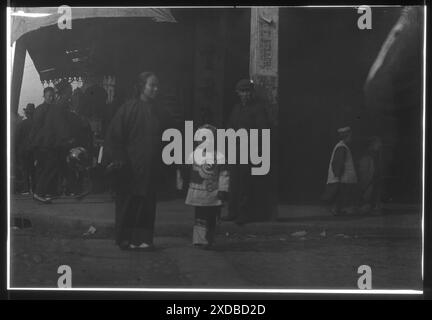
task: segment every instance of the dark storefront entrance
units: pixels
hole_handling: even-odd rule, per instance
[[[356,140],[355,152],[361,150],[362,141],[366,136],[379,135],[384,139],[384,156],[388,166],[385,172],[385,186],[384,201],[394,199],[400,201],[417,202],[420,196],[421,140],[421,102],[416,99],[401,106],[401,111],[389,114],[372,110],[365,101],[363,87],[370,68],[390,30],[400,15],[400,8],[373,8],[373,30],[360,30],[357,26],[358,12],[353,8],[328,9],[322,8],[286,8],[280,10],[280,32],[279,36],[280,52],[279,74],[280,78],[280,105],[279,109],[280,127],[280,168],[279,184],[281,193],[280,198],[293,203],[317,202],[326,182],[329,157],[336,138],[336,129],[341,126],[348,125],[352,126]]]

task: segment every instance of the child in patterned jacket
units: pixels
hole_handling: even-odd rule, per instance
[[[214,137],[216,133],[216,127],[206,124],[198,129],[195,134],[195,141],[199,140],[205,135],[205,139],[189,156],[188,163],[192,163],[190,173],[189,185],[185,203],[195,208],[195,220],[193,228],[193,245],[197,247],[208,248],[213,245],[216,232],[216,225],[217,219],[220,215],[223,204],[227,198],[229,185],[229,174],[225,165],[221,164],[224,159],[224,155],[218,151],[214,151],[215,148]],[[183,179],[179,169],[177,175],[179,189],[182,187]]]

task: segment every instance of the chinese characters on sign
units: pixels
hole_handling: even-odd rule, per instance
[[[277,124],[278,84],[278,8],[253,8],[251,14],[251,40],[250,75],[256,85],[258,93],[262,95],[268,103],[269,107],[269,115],[274,124]]]

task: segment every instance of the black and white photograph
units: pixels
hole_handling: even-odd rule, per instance
[[[424,286],[425,147],[426,111],[426,5],[262,6],[198,6],[84,7],[66,3],[47,7],[17,6],[12,0],[7,8],[7,125],[8,185],[7,286],[10,291],[28,290],[200,292],[312,293],[316,292],[409,294],[422,295]]]

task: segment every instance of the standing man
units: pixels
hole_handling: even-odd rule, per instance
[[[46,87],[43,91],[44,102],[37,107],[34,114],[29,143],[35,157],[35,188],[33,191],[33,196],[35,200],[46,202],[44,198],[46,193],[44,184],[46,185],[45,177],[43,176],[45,161],[46,150],[43,146],[43,132],[47,112],[53,104],[55,99],[55,92],[53,87]]]
[[[251,164],[236,164],[231,166],[230,173],[230,187],[229,214],[223,220],[234,221],[240,225],[250,222],[270,220],[272,216],[269,189],[270,191],[270,180],[268,175],[260,176],[253,176],[251,173]],[[228,122],[227,127],[235,130],[242,129],[261,129],[270,128],[270,123],[264,103],[256,98],[254,84],[248,79],[242,79],[237,83],[236,88],[240,101],[234,108]],[[238,158],[240,149],[237,147],[237,156]],[[260,145],[258,149],[263,149]]]
[[[335,146],[332,153],[328,169],[327,190],[327,194],[333,194],[328,200],[331,200],[333,204],[332,212],[336,215],[346,214],[350,214],[354,213],[355,195],[355,190],[357,182],[357,176],[351,151],[349,146],[352,140],[352,132],[350,127],[345,127],[338,129],[339,141]]]
[[[66,156],[74,141],[68,115],[69,109],[69,105],[72,92],[72,87],[68,82],[63,80],[55,86],[56,100],[53,104],[54,94],[53,89],[45,88],[44,93],[45,102],[37,108],[34,125],[35,137],[34,145],[37,150],[37,178],[36,191],[33,198],[44,203],[49,203],[52,197],[60,195],[60,183],[65,171],[66,165]]]

